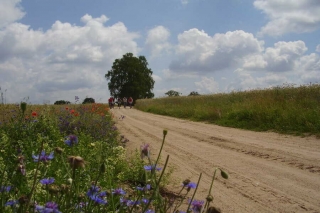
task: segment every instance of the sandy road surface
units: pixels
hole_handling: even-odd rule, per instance
[[[120,132],[130,140],[127,145],[128,150],[138,149],[142,143],[149,143],[152,148],[154,158],[161,145],[163,129],[167,129],[168,133],[162,155],[163,160],[170,154],[169,165],[176,167],[173,177],[178,181],[176,189],[172,185],[170,190],[179,190],[181,182],[187,178],[196,183],[200,173],[203,173],[196,198],[203,200],[207,194],[215,167],[220,167],[229,173],[229,179],[225,180],[219,175],[213,186],[214,205],[218,207],[224,212],[251,213],[278,212],[316,212],[320,213],[320,140],[313,137],[305,138],[281,135],[273,133],[259,133],[182,120],[174,118],[146,113],[133,109],[111,109]],[[119,119],[121,115],[126,117],[123,119]]]

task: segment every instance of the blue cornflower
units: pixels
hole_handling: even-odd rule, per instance
[[[1,186],[0,188],[0,192],[9,192],[10,191],[12,187],[10,186]]]
[[[13,207],[19,202],[16,200],[10,200],[6,202],[5,205],[5,206],[9,206]]]
[[[155,167],[155,165],[145,165],[144,168],[145,170],[150,171],[155,170],[159,171],[162,169],[158,167]]]
[[[155,213],[155,211],[150,209],[149,208],[146,212],[145,210],[145,213]]]
[[[45,205],[45,206],[36,205],[36,210],[40,213],[61,213],[58,209],[58,204],[57,204],[54,202],[50,202],[52,201],[48,202]]]
[[[125,195],[126,193],[122,188],[118,188],[118,189],[113,190],[112,194],[117,195]]]
[[[120,197],[120,204],[124,205],[128,205],[127,204],[129,200],[123,197]]]
[[[96,186],[92,185],[89,190],[86,194],[87,196],[91,196],[95,194],[100,191],[100,188]]]
[[[132,206],[141,204],[140,203],[140,201],[138,201],[128,200],[126,204],[128,205],[126,206]]]
[[[106,197],[108,195],[107,191],[103,191],[99,193],[98,196],[101,197]]]
[[[41,156],[37,155],[32,155],[32,156],[34,160],[34,162],[38,162],[38,160],[45,162],[46,162],[53,159],[54,157],[54,152],[52,152],[48,155],[47,156],[45,150],[42,150],[41,154],[39,155]]]
[[[196,188],[197,186],[197,184],[193,182],[191,182],[186,185],[185,186],[187,187],[187,191],[189,191],[193,188]]]
[[[201,213],[200,212],[204,203],[204,201],[198,200],[193,200],[192,203],[191,202],[193,212],[197,213]]]
[[[74,146],[72,145],[78,144],[78,137],[75,135],[70,135],[65,138],[68,140],[65,140],[65,144],[69,146]]]
[[[96,203],[96,204],[100,204],[104,205],[107,204],[107,201],[100,197],[96,195],[92,195],[91,197],[90,195],[90,199]]]
[[[149,201],[149,199],[143,198],[142,201],[142,203],[147,204]]]
[[[40,180],[40,183],[44,185],[48,185],[51,184],[56,180],[53,178],[47,178]]]

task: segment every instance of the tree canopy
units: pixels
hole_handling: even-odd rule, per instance
[[[178,92],[173,90],[170,90],[166,93],[164,94],[170,97],[175,96],[180,96],[181,93]]]
[[[199,92],[194,91],[190,92],[191,93],[187,96],[197,96],[201,94],[197,93]]]
[[[95,100],[92,98],[87,98],[89,97],[85,98],[83,102],[81,103],[84,104],[91,103],[95,103]]]
[[[54,104],[55,105],[61,105],[70,104],[70,102],[69,101],[61,100],[57,100],[59,101],[55,101]]]
[[[114,97],[132,97],[134,101],[138,99],[149,98],[155,97],[152,91],[154,87],[154,81],[152,77],[152,70],[148,66],[148,62],[144,56],[135,57],[132,53],[126,53],[123,57],[114,61],[112,68],[105,76],[108,82],[108,87],[110,91],[110,95]]]

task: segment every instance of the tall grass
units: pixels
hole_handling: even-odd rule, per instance
[[[307,134],[320,135],[320,84],[313,84],[296,87],[292,85],[285,85],[267,89],[261,89],[209,95],[174,97],[170,97],[151,99],[145,99],[137,100],[135,107],[140,110],[148,112],[196,121],[202,121],[224,126],[260,131],[272,131],[281,133],[303,135]]]

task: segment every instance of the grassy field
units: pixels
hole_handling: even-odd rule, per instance
[[[197,183],[186,179],[181,185],[181,190],[176,200],[161,193],[169,179],[169,173],[165,172],[169,156],[164,165],[158,165],[161,150],[150,150],[149,144],[143,144],[133,157],[128,158],[125,147],[128,140],[124,135],[119,135],[114,121],[125,117],[115,118],[106,104],[74,104],[61,106],[53,105],[34,105],[23,102],[16,105],[0,104],[0,213],[48,212],[59,213],[87,212],[85,213],[120,212],[150,213],[157,212],[187,212],[178,210],[183,202],[189,206],[190,212],[196,212],[207,209],[212,208],[209,200],[205,201],[194,199],[198,183],[201,178],[201,173]],[[154,151],[158,153],[157,159],[151,159],[150,154]],[[228,178],[227,174],[217,167],[223,178]],[[168,132],[163,130],[163,145]],[[192,196],[192,200],[186,200],[187,196]]]
[[[245,91],[208,95],[192,96],[170,97],[137,100],[135,107],[140,110],[148,112],[196,121],[202,121],[224,126],[260,131],[271,131],[288,134],[305,135],[315,135],[320,136],[320,85],[314,84],[296,87],[288,85],[269,89]]]

